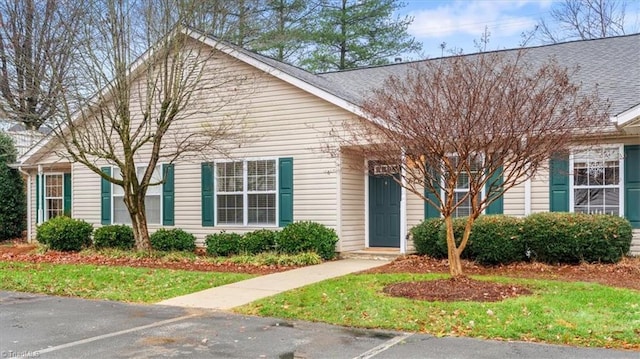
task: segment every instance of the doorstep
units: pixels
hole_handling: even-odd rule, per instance
[[[360,250],[343,252],[339,252],[339,258],[344,259],[363,259],[378,260],[391,261],[405,254],[400,253],[400,248],[376,247],[371,247]]]

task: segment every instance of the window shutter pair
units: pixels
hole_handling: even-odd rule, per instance
[[[278,163],[279,169],[278,205],[279,219],[279,226],[283,227],[293,222],[293,158],[290,157],[286,158],[280,158]],[[201,200],[202,226],[207,227],[213,227],[215,224],[215,209],[214,205],[215,195],[215,183],[214,164],[210,162],[201,163]]]
[[[162,164],[162,171],[164,178],[162,193],[162,224],[165,226],[173,226],[174,224],[175,191],[174,180],[174,164]],[[111,182],[101,177],[101,225],[107,225],[111,224]],[[101,171],[110,177],[111,174],[111,167],[102,167]]]
[[[72,196],[71,179],[71,173],[63,173],[63,214],[66,216],[71,217]],[[43,214],[43,220],[44,216],[44,194],[41,190],[41,183],[43,180],[44,175],[36,174],[36,222],[40,222],[41,218],[38,218],[38,213],[41,209]]]

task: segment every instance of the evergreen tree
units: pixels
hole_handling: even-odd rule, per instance
[[[295,63],[298,61],[309,45],[311,27],[314,21],[317,17],[317,12],[319,8],[319,2],[311,0],[268,0],[265,5],[264,20],[262,23],[265,27],[252,49],[262,54],[284,62]]]
[[[394,18],[394,12],[406,5],[395,0],[326,0],[323,4],[318,16],[318,24],[312,36],[313,45],[309,56],[303,60],[302,65],[312,71],[342,70],[364,66],[387,64],[392,56],[407,52],[414,52],[421,49],[421,44],[407,33],[407,28],[413,20],[410,16],[402,17],[398,16]]]
[[[14,146],[13,141],[7,134],[0,132],[0,204],[0,241],[22,237],[22,231],[26,229],[26,202],[23,179],[18,171],[9,167],[8,164],[16,162],[16,150]]]

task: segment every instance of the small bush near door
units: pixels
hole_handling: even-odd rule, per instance
[[[133,249],[135,242],[133,231],[131,227],[124,225],[108,225],[96,229],[94,233],[94,245],[96,249],[109,248],[114,248],[126,250]]]
[[[51,249],[61,251],[79,251],[91,245],[91,235],[93,231],[93,226],[87,222],[63,216],[59,216],[42,223],[38,228],[36,236],[37,241],[47,246]]]
[[[335,258],[335,246],[338,241],[338,237],[334,230],[316,222],[304,221],[300,221],[288,225],[280,232],[277,238],[276,248],[279,252],[291,254],[311,251],[316,253],[326,260]]]
[[[196,247],[195,243],[197,238],[192,234],[178,228],[168,230],[163,228],[162,228],[150,235],[151,245],[153,249],[161,251],[180,251],[193,252]]]

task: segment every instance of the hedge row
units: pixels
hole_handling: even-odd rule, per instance
[[[338,237],[334,230],[316,222],[303,221],[290,224],[281,231],[263,229],[243,234],[222,232],[208,235],[205,241],[206,249],[208,254],[218,256],[226,256],[245,253],[250,254],[273,251],[286,254],[293,254],[307,252],[314,252],[324,259],[331,259],[335,257],[335,246],[338,241]]]
[[[531,259],[553,264],[559,263],[604,262],[614,263],[620,260],[630,249],[632,234],[632,228],[628,220],[617,216],[607,215],[591,215],[579,213],[537,213],[524,218],[501,216],[481,216],[474,223],[469,240],[462,257],[487,265],[504,264]],[[437,258],[447,258],[446,229],[442,219],[429,219],[412,228],[411,233],[417,253]],[[454,223],[454,234],[459,245],[466,222],[466,218],[455,218]]]
[[[134,233],[131,227],[124,225],[107,225],[94,230],[92,225],[82,220],[59,216],[45,222],[38,227],[36,238],[39,242],[54,250],[67,251],[78,251],[93,245],[96,249],[109,248],[116,248],[126,250],[132,249],[135,245]],[[150,242],[153,249],[164,251],[195,251],[195,236],[180,229],[160,229],[150,235]]]
[[[281,231],[263,229],[243,234],[222,232],[208,235],[205,241],[207,253],[216,256],[227,256],[237,254],[254,254],[274,251],[286,254],[293,254],[307,252],[314,252],[324,259],[331,259],[335,257],[335,246],[338,241],[338,237],[334,230],[315,222],[302,221],[290,224]],[[110,225],[101,227],[93,231],[92,225],[81,220],[60,216],[52,219],[39,226],[37,233],[37,240],[55,250],[68,251],[78,251],[92,245],[97,248],[108,248],[131,249],[136,245],[131,227],[124,225]],[[178,228],[172,229],[161,228],[149,236],[152,248],[162,251],[194,251],[196,239],[194,235]],[[93,233],[93,242],[91,238]]]

